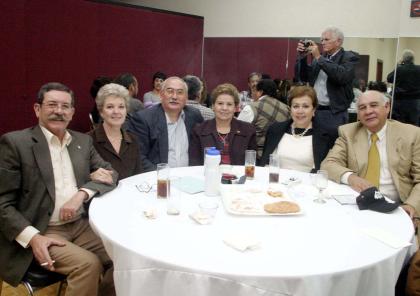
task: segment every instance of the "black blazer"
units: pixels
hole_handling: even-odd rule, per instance
[[[248,123],[233,118],[231,124],[231,131],[228,137],[229,148],[231,164],[234,165],[244,165],[245,157],[245,150],[257,150],[256,137],[256,131],[254,126]],[[204,147],[216,147],[220,149],[217,139],[218,136],[216,126],[216,120],[212,119],[203,122],[203,123],[196,125],[192,132],[189,150],[189,165],[203,165],[204,161]]]
[[[122,130],[122,140],[119,154],[115,151],[106,134],[102,123],[96,128],[88,133],[93,139],[93,145],[102,158],[110,163],[114,170],[118,171],[118,180],[120,180],[134,175],[139,174],[143,171],[140,159],[139,150],[139,145],[135,136],[127,131]]]
[[[338,136],[338,131],[335,129],[325,130],[318,127],[314,121],[313,123],[313,134],[312,147],[313,151],[314,163],[315,167],[313,171],[319,170],[321,162],[322,162],[334,144],[335,141]],[[288,121],[274,123],[268,129],[262,157],[260,161],[260,165],[263,166],[267,165],[269,161],[269,156],[277,147],[284,134],[290,127],[292,123],[292,120],[286,120]]]
[[[299,58],[295,66],[295,76],[299,81],[308,82],[313,87],[320,71],[323,70],[326,74],[328,76],[326,85],[328,94],[330,99],[330,106],[333,113],[336,113],[347,110],[354,98],[352,83],[355,77],[355,66],[359,61],[359,56],[357,53],[350,51],[345,51],[342,47],[338,53],[334,55],[331,59],[321,56],[318,60],[313,59],[312,64],[308,66],[306,57],[302,58]]]
[[[159,104],[147,109],[139,111],[130,116],[127,125],[127,129],[138,137],[138,140],[140,148],[140,156],[144,171],[151,171],[156,170],[156,165],[159,163],[168,163],[168,134],[165,114],[161,104]],[[198,123],[202,122],[203,119],[200,113],[196,108],[185,106],[183,110],[185,114],[185,125],[189,139],[193,127]]]

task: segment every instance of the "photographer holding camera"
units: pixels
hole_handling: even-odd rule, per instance
[[[311,40],[301,40],[298,44],[297,49],[298,55],[295,67],[295,79],[300,82],[304,83],[308,82],[316,91],[319,103],[317,109],[315,118],[322,129],[327,130],[337,127],[348,122],[348,109],[354,97],[352,86],[352,82],[355,77],[354,67],[359,60],[358,54],[351,51],[346,51],[341,47],[345,36],[338,28],[331,27],[324,30],[321,36],[322,55],[317,44]],[[308,55],[312,55],[312,62],[309,66],[307,60]]]

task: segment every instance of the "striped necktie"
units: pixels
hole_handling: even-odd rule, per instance
[[[368,164],[367,171],[365,177],[365,179],[372,183],[372,184],[378,188],[379,188],[380,170],[380,158],[378,149],[376,143],[378,141],[378,137],[376,133],[375,133],[371,135],[371,145],[368,154]]]

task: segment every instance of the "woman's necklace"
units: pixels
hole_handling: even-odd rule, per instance
[[[299,134],[295,134],[295,128],[293,124],[292,124],[291,128],[292,136],[297,137],[302,137],[310,130],[312,126],[311,125],[306,128],[306,130],[305,128],[303,132]]]
[[[227,138],[228,138],[229,133],[222,135],[221,133],[217,132],[219,139],[223,144],[223,146],[225,146]]]

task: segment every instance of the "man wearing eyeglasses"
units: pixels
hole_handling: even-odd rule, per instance
[[[354,67],[359,61],[359,57],[357,53],[350,51],[345,51],[342,47],[344,36],[339,28],[331,27],[324,30],[321,37],[322,55],[317,44],[311,40],[299,41],[297,48],[298,56],[295,68],[295,78],[300,82],[308,82],[313,86],[316,91],[319,103],[317,109],[315,118],[321,128],[328,129],[332,127],[337,127],[348,122],[348,109],[354,97],[352,83],[355,77]],[[312,57],[312,63],[308,66],[307,58],[310,54]]]
[[[189,141],[192,128],[198,123],[202,122],[203,118],[198,110],[192,107],[186,105],[188,94],[188,88],[185,82],[179,77],[170,77],[163,82],[160,94],[161,100],[161,104],[156,105],[148,109],[137,112],[129,119],[128,126],[128,130],[138,136],[141,160],[145,171],[149,171],[156,170],[157,163],[168,163],[170,167],[177,167],[188,166],[189,161],[188,154]]]
[[[100,195],[115,188],[117,174],[108,163],[104,161],[95,150],[90,136],[66,129],[74,114],[74,93],[62,83],[48,83],[41,87],[34,108],[39,124],[34,127],[5,134],[0,139],[0,277],[10,284],[17,286],[31,264],[37,264],[49,270],[67,275],[67,284],[66,295],[116,295],[112,277],[112,263],[105,250],[99,237],[96,236],[90,227],[83,204],[95,195]]]

